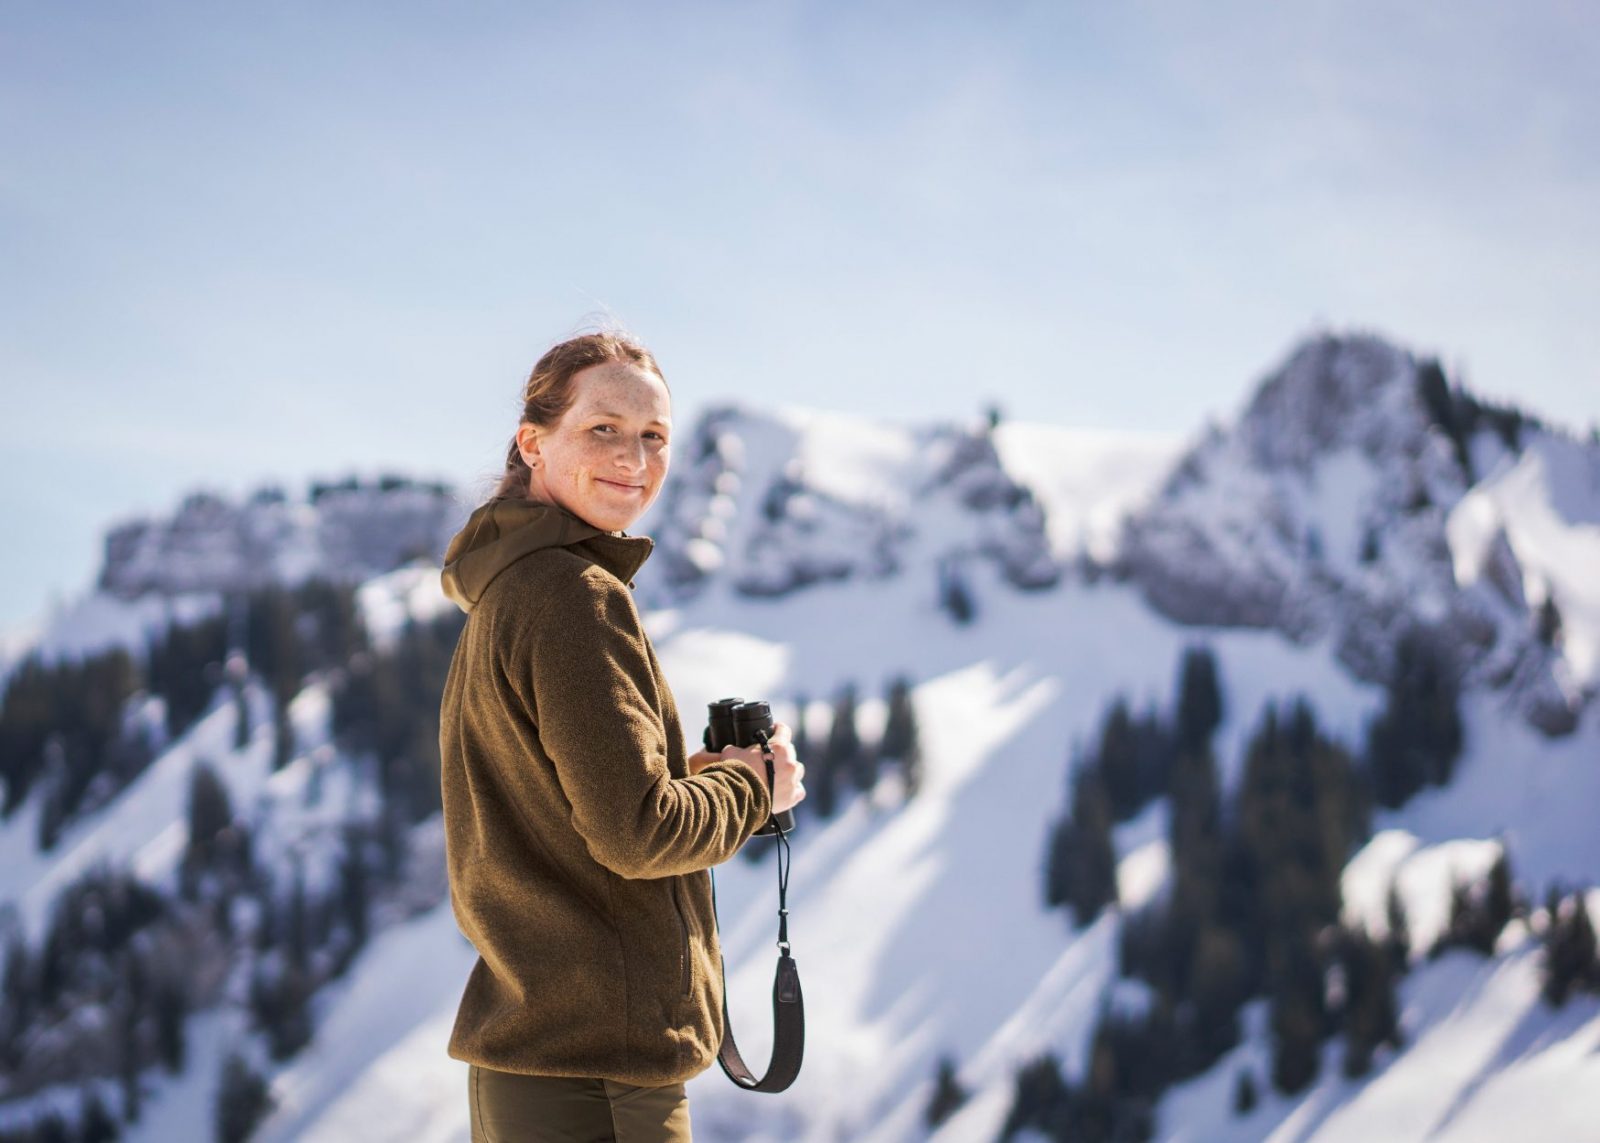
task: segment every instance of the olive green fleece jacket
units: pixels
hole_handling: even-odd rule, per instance
[[[443,589],[468,615],[448,675],[441,706],[441,774],[450,889],[458,926],[479,952],[458,1011],[448,1053],[472,1064],[514,1073],[599,1078],[652,1086],[681,1082],[708,1068],[723,1034],[722,973],[708,868],[729,858],[770,814],[770,797],[764,778],[742,761],[717,761],[691,777],[678,713],[632,599],[630,581],[652,549],[647,538],[601,532],[557,507],[499,498],[478,509],[447,550]]]

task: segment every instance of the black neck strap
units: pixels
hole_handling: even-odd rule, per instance
[[[725,962],[723,994],[724,1036],[718,1052],[719,1064],[732,1081],[741,1087],[754,1092],[775,1093],[787,1089],[798,1075],[803,1060],[804,1040],[804,1018],[803,997],[797,967],[789,951],[787,895],[790,863],[790,847],[786,832],[780,824],[774,828],[778,854],[778,958],[773,989],[774,1031],[772,1057],[765,1075],[757,1079],[741,1057],[735,1041],[728,1009]],[[774,788],[774,758],[763,733],[760,737],[770,790]],[[713,878],[713,907],[715,912],[715,887]]]

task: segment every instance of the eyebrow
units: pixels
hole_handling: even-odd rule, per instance
[[[627,419],[627,414],[608,410],[601,409],[592,411],[588,414],[588,418],[602,418],[618,420]],[[670,426],[671,420],[653,419],[647,423],[657,425]]]

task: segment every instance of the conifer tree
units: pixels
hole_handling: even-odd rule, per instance
[[[187,1042],[185,1024],[189,1008],[188,998],[181,980],[168,978],[157,987],[153,999],[156,1022],[157,1046],[159,1057],[169,1073],[176,1075],[183,1071],[186,1063]]]
[[[298,857],[294,863],[289,904],[286,921],[285,953],[289,965],[294,971],[303,973],[308,968],[311,944],[307,911],[307,894],[303,869]]]
[[[368,913],[370,905],[369,879],[360,836],[353,830],[346,833],[344,856],[340,866],[339,902],[345,923],[351,935],[353,953],[366,943],[368,933]]]
[[[138,1006],[131,998],[122,1005],[117,1025],[118,1039],[117,1063],[119,1084],[122,1096],[122,1119],[129,1123],[138,1123],[142,1114],[142,1091],[140,1083],[140,1073],[143,1065],[137,1033]]]
[[[1001,1130],[1001,1141],[1008,1141],[1021,1131],[1032,1128],[1054,1139],[1066,1138],[1066,1132],[1071,1130],[1071,1093],[1062,1075],[1059,1059],[1052,1053],[1046,1053],[1022,1066],[1015,1075],[1013,1101]]]
[[[203,861],[221,832],[231,824],[233,816],[230,799],[226,787],[208,760],[199,759],[191,771],[188,800],[188,822],[189,830],[188,853]]]
[[[1551,911],[1545,934],[1542,996],[1552,1007],[1561,1008],[1575,989],[1600,990],[1600,961],[1597,957],[1597,940],[1584,892],[1578,891],[1567,901],[1558,900]]]
[[[1408,966],[1411,950],[1411,939],[1408,915],[1396,880],[1391,880],[1386,896],[1385,913],[1387,932],[1384,943],[1389,954],[1393,970],[1397,974],[1403,974]]]
[[[1538,610],[1536,627],[1538,638],[1547,647],[1555,647],[1562,635],[1563,625],[1561,614],[1552,595],[1547,595]]]
[[[1452,881],[1449,918],[1446,930],[1433,951],[1437,953],[1453,947],[1467,948],[1486,956],[1493,954],[1499,935],[1511,918],[1515,907],[1508,856],[1502,848],[1484,881],[1475,885],[1463,879]]]
[[[945,558],[939,565],[939,597],[940,605],[957,625],[969,625],[976,616],[976,603],[964,576],[953,559]]]
[[[18,932],[12,931],[7,937],[3,971],[0,975],[0,1074],[16,1067],[23,1032],[32,1020],[36,1005],[33,964],[28,947]]]
[[[215,1137],[218,1143],[245,1143],[256,1126],[271,1108],[268,1084],[238,1053],[230,1053],[222,1068],[219,1087],[215,1101]]]
[[[98,1091],[90,1086],[80,1096],[80,1111],[77,1143],[114,1143],[120,1134],[116,1120],[111,1115]]]
[[[1105,906],[1117,900],[1115,851],[1112,843],[1110,803],[1099,768],[1091,764],[1080,764],[1074,769],[1071,811],[1053,828],[1047,860],[1046,899],[1051,906],[1065,904],[1073,911],[1075,923],[1083,927],[1091,923]]]
[[[1247,1067],[1242,1067],[1236,1072],[1233,1099],[1233,1109],[1236,1116],[1244,1116],[1253,1111],[1258,1104],[1259,1098],[1253,1071]]]
[[[1194,753],[1209,747],[1211,739],[1223,716],[1222,693],[1214,655],[1207,646],[1193,646],[1186,649],[1181,662],[1174,727],[1177,750]]]
[[[1185,996],[1192,1019],[1180,1045],[1179,1074],[1187,1076],[1203,1071],[1238,1043],[1240,1035],[1238,1011],[1248,996],[1248,972],[1244,948],[1232,929],[1210,921],[1199,924],[1185,988]]]
[[[1487,952],[1492,953],[1499,936],[1516,912],[1517,907],[1508,853],[1503,846],[1489,872],[1484,907],[1486,915],[1485,927],[1488,946]]]
[[[807,697],[803,694],[795,697],[792,727],[793,734],[792,745],[796,758],[802,760],[807,766],[807,785],[809,790],[810,769],[813,759],[812,745],[807,725],[807,710],[809,703]]]
[[[174,624],[150,648],[147,670],[150,690],[163,698],[166,708],[166,727],[169,738],[177,738],[206,710],[211,701],[226,653],[226,620],[218,616],[190,624]]]
[[[309,1006],[312,984],[304,973],[291,966],[273,976],[258,972],[251,986],[250,1007],[257,1026],[266,1033],[269,1053],[274,1060],[281,1061],[290,1057],[311,1040],[313,1032]]]
[[[1094,767],[1102,778],[1110,804],[1111,812],[1115,820],[1127,820],[1137,812],[1139,801],[1138,778],[1138,756],[1131,715],[1125,698],[1119,695],[1107,710],[1102,722]]]
[[[1176,886],[1175,899],[1198,920],[1210,921],[1220,917],[1223,870],[1223,841],[1218,781],[1215,764],[1209,746],[1195,751],[1181,751],[1176,758],[1171,774],[1171,811],[1169,821],[1169,844]]]
[[[919,732],[909,679],[902,675],[892,680],[886,698],[887,713],[885,725],[878,751],[879,762],[892,760],[898,764],[902,773],[907,798],[914,796],[921,784],[922,756]]]
[[[1374,1050],[1383,1045],[1399,1046],[1398,1002],[1395,989],[1398,972],[1394,959],[1385,945],[1373,940],[1364,930],[1339,930],[1336,953],[1343,973],[1345,987],[1341,1020],[1346,1039],[1343,1072],[1347,1078],[1358,1078],[1370,1071]]]
[[[1289,934],[1275,942],[1278,954],[1271,958],[1270,1021],[1272,1036],[1272,1083],[1284,1094],[1295,1094],[1310,1084],[1317,1076],[1324,1023],[1321,969],[1310,940],[1305,934]]]
[[[361,611],[353,588],[314,578],[293,592],[292,605],[304,628],[299,643],[302,665],[308,669],[322,669],[344,665],[369,646]]]
[[[233,688],[233,695],[235,710],[235,731],[233,739],[233,749],[240,752],[249,746],[251,730],[250,714],[247,689],[242,681],[235,681]]]
[[[1396,645],[1396,657],[1385,708],[1367,729],[1367,764],[1378,803],[1396,809],[1424,786],[1448,784],[1464,740],[1458,708],[1458,686],[1436,642],[1423,632],[1414,630],[1403,635]]]
[[[969,1098],[969,1094],[957,1079],[954,1061],[947,1055],[943,1055],[938,1059],[933,1092],[924,1113],[924,1123],[930,1129],[937,1128],[952,1116]]]
[[[826,748],[829,770],[836,775],[847,776],[858,790],[866,790],[871,787],[874,776],[871,756],[862,745],[857,726],[857,691],[854,683],[845,683],[836,695]]]
[[[307,665],[298,622],[300,612],[290,591],[274,586],[252,592],[248,598],[246,654],[251,669],[265,681],[278,707],[283,708],[298,693]]]
[[[274,771],[281,770],[293,758],[295,750],[295,736],[292,722],[289,716],[286,702],[281,702],[274,709],[274,750],[272,767]]]

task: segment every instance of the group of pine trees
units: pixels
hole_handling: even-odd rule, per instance
[[[1439,362],[1429,357],[1418,364],[1416,379],[1418,396],[1433,421],[1451,441],[1457,461],[1467,482],[1474,483],[1478,479],[1471,458],[1471,440],[1476,433],[1486,428],[1496,432],[1507,449],[1520,454],[1522,433],[1526,430],[1542,428],[1541,422],[1512,406],[1494,404],[1468,393],[1460,385],[1450,386]]]
[[[1050,829],[1045,862],[1045,900],[1048,907],[1068,906],[1077,925],[1088,925],[1104,908],[1117,902],[1116,857],[1112,836],[1113,825],[1130,820],[1156,799],[1170,794],[1185,813],[1199,814],[1199,821],[1184,820],[1180,830],[1186,834],[1203,825],[1214,810],[1215,776],[1209,764],[1209,739],[1223,717],[1222,694],[1213,655],[1199,647],[1187,649],[1180,665],[1173,715],[1166,720],[1152,707],[1134,715],[1124,697],[1115,698],[1105,713],[1091,751],[1076,751],[1069,767],[1071,798],[1067,809]]]
[[[824,819],[831,818],[850,795],[872,790],[884,773],[893,771],[899,775],[905,800],[914,797],[923,782],[923,754],[911,680],[902,674],[890,680],[884,696],[886,711],[883,729],[875,744],[864,741],[859,726],[859,688],[854,682],[841,685],[832,700],[826,736],[814,743],[808,724],[808,699],[796,698],[793,730],[795,755],[805,763],[807,798],[803,809]]]
[[[336,740],[349,756],[374,760],[386,818],[391,828],[404,829],[440,810],[439,706],[444,684],[465,616],[453,609],[431,620],[406,622],[388,649],[367,651],[349,658],[344,680],[333,692],[332,725]]]
[[[0,817],[8,817],[37,789],[42,789],[38,842],[41,849],[51,849],[70,820],[105,803],[143,771],[164,744],[183,734],[213,703],[231,653],[268,688],[274,699],[275,764],[281,766],[292,757],[294,745],[287,707],[312,672],[336,670],[359,660],[369,648],[352,588],[312,580],[295,588],[269,587],[240,594],[229,600],[221,614],[167,627],[138,657],[120,648],[74,660],[51,662],[31,655],[12,672],[0,701]],[[144,695],[159,698],[165,713],[159,729],[135,715],[135,704]],[[240,726],[237,743],[243,746],[250,732],[241,679],[234,678]]]
[[[79,661],[48,663],[33,655],[15,669],[0,701],[0,782],[4,788],[0,816],[10,817],[34,789],[43,787],[38,843],[44,850],[54,846],[64,823],[93,795],[105,798],[141,772],[155,754],[144,728],[128,725],[126,703],[140,688],[140,671],[132,656],[118,649]]]
[[[1054,1056],[1039,1057],[1018,1073],[1008,1133],[1030,1128],[1055,1139],[1143,1138],[1151,1128],[1154,1103],[1169,1084],[1206,1070],[1239,1041],[1241,1006],[1256,997],[1267,1001],[1272,1042],[1271,1084],[1286,1094],[1302,1090],[1315,1078],[1326,1039],[1344,1035],[1346,1075],[1365,1074],[1378,1047],[1400,1043],[1395,987],[1410,954],[1399,896],[1391,894],[1389,932],[1381,939],[1342,924],[1341,874],[1346,861],[1368,838],[1373,801],[1396,806],[1423,786],[1448,782],[1463,742],[1454,679],[1430,642],[1418,634],[1401,640],[1385,709],[1369,728],[1367,753],[1359,759],[1321,729],[1308,700],[1266,705],[1245,747],[1236,789],[1222,790],[1211,742],[1223,716],[1223,692],[1214,657],[1203,647],[1184,652],[1170,717],[1150,709],[1136,716],[1121,697],[1105,712],[1093,748],[1077,751],[1070,770],[1071,804],[1049,831],[1043,892],[1048,906],[1066,906],[1080,926],[1117,902],[1115,828],[1157,797],[1167,797],[1171,889],[1153,904],[1122,919],[1119,971],[1148,985],[1149,1004],[1142,1013],[1105,1012],[1095,1030],[1087,1073],[1078,1084],[1063,1077]],[[1447,939],[1488,952],[1507,918],[1508,869],[1502,867],[1479,886],[1464,886]],[[1254,1106],[1255,1077],[1243,1077],[1236,1102]]]
[[[175,1075],[187,1066],[186,1021],[191,1012],[215,1001],[220,983],[242,957],[250,958],[248,1012],[269,1057],[286,1060],[311,1040],[310,1001],[320,987],[344,973],[368,937],[373,896],[399,872],[386,867],[373,826],[347,825],[335,875],[327,888],[312,890],[297,860],[287,874],[256,864],[249,829],[232,812],[226,786],[208,763],[201,761],[192,772],[188,811],[189,840],[179,865],[179,895],[172,899],[124,871],[97,869],[70,885],[55,901],[42,941],[34,948],[14,932],[5,947],[0,982],[0,1064],[16,1094],[63,1082],[84,1082],[84,1110],[77,1120],[46,1117],[12,1138],[95,1139],[107,1107],[94,1086],[94,1077],[114,1077],[119,1095],[110,1124],[141,1118],[141,1073],[159,1065]],[[240,1054],[222,1072],[217,1098],[217,1138],[241,1140],[266,1109],[264,1081]],[[86,1011],[99,1011],[108,1034],[83,1038],[72,1033]],[[38,1052],[40,1042],[62,1045],[56,1057]]]
[[[34,948],[14,932],[6,943],[0,981],[0,1069],[25,1090],[97,1077],[115,1084],[121,1118],[139,1118],[141,1073],[155,1066],[177,1075],[187,1064],[186,1020],[195,998],[196,968],[214,955],[206,931],[154,889],[125,872],[96,867],[65,888],[56,899],[40,943]],[[115,1138],[116,1122],[94,1082],[84,1087],[82,1114],[77,1122],[45,1120],[33,1127],[46,1139],[59,1129],[64,1139]]]
[[[334,695],[336,731],[347,743],[374,761],[383,811],[375,821],[347,823],[331,877],[309,878],[299,859],[276,871],[257,862],[250,826],[235,814],[222,774],[204,758],[192,770],[188,811],[189,840],[178,866],[175,898],[121,870],[97,869],[61,892],[41,942],[33,947],[14,931],[0,951],[0,1065],[14,1094],[75,1081],[84,1085],[79,1115],[50,1114],[0,1135],[0,1140],[116,1138],[118,1121],[140,1118],[141,1074],[156,1065],[177,1072],[186,1065],[185,1030],[189,1012],[215,1001],[217,985],[240,960],[248,961],[248,1008],[265,1056],[285,1060],[308,1041],[312,1032],[310,1003],[318,988],[345,971],[367,939],[373,897],[402,874],[406,828],[438,807],[437,706],[461,617],[409,624],[386,650],[369,644],[352,589],[313,582],[297,588],[270,588],[234,598],[218,616],[168,628],[139,659],[121,650],[71,663],[23,662],[0,701],[0,767],[8,813],[43,785],[49,845],[73,814],[87,812],[137,775],[165,741],[182,734],[231,686],[237,721],[232,745],[243,749],[254,736],[245,682],[255,678],[272,697],[275,766],[296,753],[287,708],[309,678],[322,678]],[[217,1138],[242,1140],[266,1109],[266,1085],[245,1052],[230,1059],[217,1094]],[[161,699],[166,719],[151,726],[130,714],[144,694]],[[106,1033],[87,1040],[73,1030],[84,1011],[103,1011]],[[36,1050],[40,1042],[67,1045],[58,1057]]]
[[[0,1129],[0,1143],[114,1143],[123,1136],[118,1121],[109,1109],[106,1099],[97,1087],[88,1087],[81,1093],[76,1118],[70,1119],[58,1110],[52,1110],[25,1125]]]

